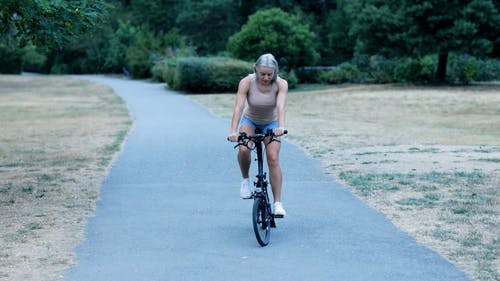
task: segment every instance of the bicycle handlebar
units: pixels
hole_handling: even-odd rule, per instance
[[[239,136],[238,137],[238,143],[235,147],[235,148],[241,145],[245,146],[249,148],[248,143],[249,141],[256,142],[263,141],[266,137],[270,137],[270,139],[269,143],[276,141],[281,142],[277,139],[275,139],[276,136],[274,132],[270,129],[264,134],[262,133],[257,133],[253,135],[248,136],[245,132],[240,132]],[[288,130],[284,130],[282,135],[288,134]]]
[[[254,135],[252,135],[248,136],[245,132],[241,132],[239,136],[238,137],[238,141],[247,140],[258,141],[256,140],[262,139],[266,137],[271,137],[272,139],[277,136],[275,134],[270,128],[265,134],[261,133],[257,133]],[[287,134],[288,132],[289,131],[285,130],[283,131],[283,135]]]

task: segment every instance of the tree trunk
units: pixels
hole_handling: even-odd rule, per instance
[[[438,64],[437,70],[436,73],[436,81],[440,83],[444,83],[446,80],[446,73],[448,57],[448,52],[446,51],[439,53]]]

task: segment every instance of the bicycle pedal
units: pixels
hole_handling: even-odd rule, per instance
[[[273,214],[273,217],[276,218],[284,218],[284,215],[278,214]]]

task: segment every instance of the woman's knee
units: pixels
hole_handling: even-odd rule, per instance
[[[248,148],[240,146],[239,148],[238,155],[239,158],[249,159],[250,157],[250,150]]]
[[[279,153],[277,152],[270,152],[268,153],[267,154],[267,158],[268,166],[272,167],[275,166],[279,166]]]

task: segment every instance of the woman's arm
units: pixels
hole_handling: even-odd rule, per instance
[[[242,79],[241,79],[238,86],[238,90],[236,94],[235,104],[232,118],[229,137],[231,141],[237,141],[237,133],[238,125],[242,116],[246,101],[248,92],[250,85],[250,77],[248,76]]]
[[[278,128],[275,133],[275,134],[279,136],[284,134],[283,133],[286,127],[285,118],[285,109],[286,101],[288,90],[288,85],[287,81],[279,77],[278,77],[277,81],[278,85],[277,102],[277,110]]]

